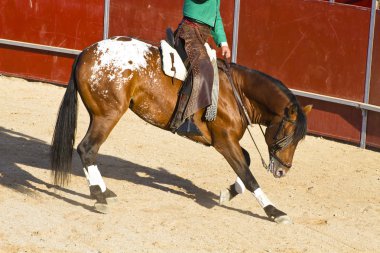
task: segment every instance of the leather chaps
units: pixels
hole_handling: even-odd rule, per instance
[[[211,34],[211,29],[209,26],[191,22],[184,20],[177,29],[175,37],[176,37],[176,45],[180,44],[184,44],[184,48],[190,65],[189,69],[192,70],[183,85],[180,96],[176,114],[172,121],[171,128],[176,128],[186,119],[201,109],[206,107],[211,104],[211,98],[214,74],[213,67],[204,45]]]

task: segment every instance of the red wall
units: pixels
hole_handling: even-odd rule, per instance
[[[370,14],[368,8],[339,4],[331,4],[326,1],[312,0],[256,0],[254,1],[240,1],[241,5],[238,53],[237,63],[263,71],[283,81],[288,87],[363,102]],[[91,44],[102,39],[104,0],[83,1],[65,0],[44,0],[22,1],[2,0],[0,4],[0,38],[16,40],[81,50]],[[111,0],[109,36],[126,35],[149,41],[154,44],[165,37],[165,30],[168,25],[175,30],[182,17],[182,1],[164,0],[159,1],[143,0]],[[0,73],[63,84],[68,81],[74,56],[0,45]],[[351,107],[299,97],[303,104],[314,104],[314,109],[309,119],[309,131],[314,133],[358,143],[360,139],[361,123],[361,111]],[[370,104],[380,105],[380,13],[378,12],[374,47]],[[380,113],[369,112],[367,140],[370,145],[380,147]],[[222,0],[221,10],[230,46],[232,43],[234,1]],[[356,4],[370,6],[370,0],[359,0]]]
[[[362,101],[363,99],[368,38],[369,16],[368,11],[344,5],[332,5],[315,1],[309,1],[289,0],[285,1],[269,0],[256,0],[252,2],[242,1],[239,40],[238,62],[244,65],[261,70],[274,76],[281,80],[287,85],[296,89],[349,99]]]
[[[371,7],[372,1],[373,0],[335,0],[336,3],[340,3],[352,5],[367,7]],[[330,1],[328,0],[323,0],[326,1]]]
[[[325,136],[350,142],[359,143],[362,121],[362,114],[360,109],[338,104],[302,97],[298,97],[298,99],[302,105],[312,104],[313,108],[308,118],[308,132],[319,135]]]
[[[113,36],[126,35],[156,43],[165,37],[165,29],[170,26],[174,29],[180,21],[182,16],[181,7],[182,9],[182,1],[160,1],[138,0],[131,0],[127,1],[121,0],[111,0],[110,17],[110,26],[109,37]]]
[[[111,36],[127,35],[149,41],[152,43],[158,43],[160,40],[165,38],[165,31],[167,27],[171,27],[173,31],[176,29],[182,18],[182,9],[183,1],[161,1],[139,0],[131,0],[127,1],[119,0],[111,0],[110,23],[110,30],[109,35]],[[234,9],[234,1],[221,1],[221,15],[225,26],[226,34],[230,44],[232,45],[233,19]]]
[[[104,0],[83,1],[67,0],[42,0],[24,1],[2,0],[0,3],[0,38],[35,43],[52,46],[63,47],[74,49],[82,49],[98,40],[102,39],[103,29],[103,16]],[[48,53],[36,50],[24,50],[17,47],[12,47],[0,45],[0,72],[17,76],[63,84],[67,83],[71,70],[71,66],[74,56],[52,53]]]
[[[369,9],[337,4],[332,5],[327,2],[290,0],[286,1],[266,0],[257,0],[250,2],[242,0],[239,36],[238,63],[266,72],[281,80],[289,87],[305,91],[348,99],[362,102],[364,98],[365,77],[368,41],[368,31],[370,20]],[[307,99],[301,99],[306,103],[311,103],[315,106],[309,120],[309,131],[315,133],[359,143],[361,127],[361,111],[347,106]]]

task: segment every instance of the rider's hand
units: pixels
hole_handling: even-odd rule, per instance
[[[220,48],[222,48],[222,56],[228,59],[231,57],[231,53],[230,49],[228,45],[224,45]]]

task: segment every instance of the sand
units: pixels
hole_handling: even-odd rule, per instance
[[[98,164],[108,187],[118,194],[118,202],[111,205],[109,214],[101,214],[94,211],[94,201],[89,198],[89,191],[78,156],[75,151],[73,162],[74,168],[70,183],[66,188],[57,189],[51,185],[52,181],[49,166],[49,147],[59,105],[66,88],[38,82],[29,82],[22,79],[0,76],[0,252],[216,252],[276,252],[287,253],[310,252],[380,252],[380,153],[308,135],[298,147],[290,173],[284,179],[276,179],[262,168],[256,151],[247,134],[240,143],[250,152],[252,160],[251,169],[264,191],[275,205],[293,219],[293,225],[280,225],[268,220],[264,212],[250,193],[246,192],[223,206],[218,205],[219,191],[233,182],[236,177],[224,158],[212,148],[203,146],[145,123],[130,111],[125,114],[100,150]],[[87,113],[81,103],[79,112],[76,144],[80,141],[87,129],[89,120]],[[266,146],[258,128],[253,127],[254,135],[263,153],[267,158]]]

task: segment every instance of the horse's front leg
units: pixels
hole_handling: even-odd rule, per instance
[[[215,147],[225,158],[234,170],[238,177],[235,184],[231,185],[229,190],[228,190],[230,194],[229,199],[233,198],[235,196],[240,193],[243,193],[245,189],[251,192],[261,207],[262,207],[269,218],[274,220],[276,223],[287,224],[292,223],[290,218],[283,212],[276,208],[263,191],[249,169],[249,159],[247,159],[246,151],[240,147],[237,141],[231,141],[230,143],[224,143],[216,144]]]
[[[243,183],[239,177],[238,176],[234,184],[230,185],[229,188],[221,190],[220,195],[219,204],[222,205],[226,202],[231,200],[239,194],[240,194],[244,193],[245,189],[244,183]],[[241,148],[248,168],[250,167],[251,161],[249,153],[243,148]]]
[[[222,189],[220,192],[219,204],[222,205],[227,202],[231,200],[238,195],[244,193],[245,189],[246,189],[244,185],[244,184],[238,176],[235,182],[228,187],[230,188]]]

